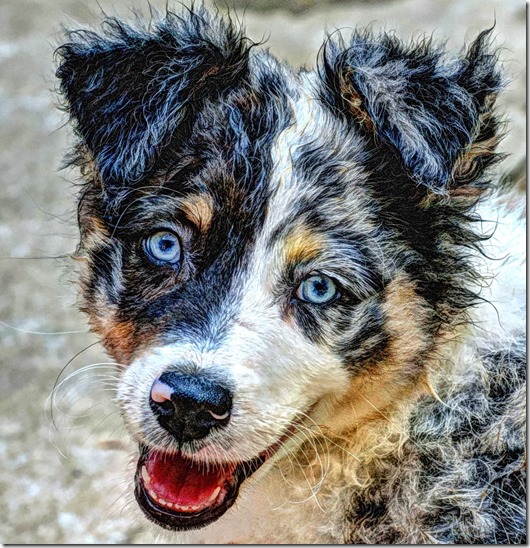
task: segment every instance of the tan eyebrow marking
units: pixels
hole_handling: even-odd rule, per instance
[[[324,237],[306,227],[298,227],[292,230],[282,244],[282,255],[284,260],[289,263],[296,263],[313,259],[323,250],[325,242]]]
[[[187,219],[191,222],[202,232],[206,231],[209,227],[214,213],[213,200],[211,195],[206,193],[188,195],[180,204],[180,207],[184,213]]]

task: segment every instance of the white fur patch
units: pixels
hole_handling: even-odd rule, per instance
[[[526,332],[526,221],[523,214],[523,206],[513,209],[500,205],[495,197],[490,199],[479,205],[478,212],[483,220],[481,229],[492,237],[483,244],[485,256],[477,255],[478,268],[485,280],[480,295],[485,301],[471,311],[473,321],[477,328],[477,345],[485,349],[495,349],[509,346],[514,337],[519,337]]]

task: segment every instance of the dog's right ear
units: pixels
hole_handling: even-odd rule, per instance
[[[234,84],[246,74],[250,47],[246,38],[229,22],[200,9],[180,15],[168,12],[161,21],[143,30],[136,29],[114,18],[105,19],[100,33],[85,30],[68,32],[68,42],[57,49],[59,64],[56,74],[60,81],[60,90],[78,135],[94,161],[100,177],[106,187],[136,181],[148,174],[164,146],[184,130],[187,120],[206,98],[218,95]]]

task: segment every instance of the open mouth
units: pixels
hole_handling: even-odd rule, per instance
[[[149,519],[164,528],[174,530],[186,530],[204,527],[221,517],[234,503],[237,498],[242,482],[260,468],[281,446],[291,436],[294,425],[277,442],[252,460],[236,463],[229,463],[215,466],[195,461],[180,452],[167,452],[141,446],[139,459],[135,476],[135,494],[138,504]]]
[[[160,526],[172,530],[186,530],[202,528],[217,520],[233,505],[237,498],[241,484],[254,473],[283,446],[286,441],[291,438],[299,425],[304,421],[302,417],[293,422],[280,438],[256,457],[248,461],[215,465],[196,461],[180,452],[169,452],[141,445],[135,478],[135,496],[140,507],[149,519]],[[306,415],[313,409],[313,404]]]
[[[222,516],[234,503],[237,498],[241,483],[252,474],[267,460],[269,451],[250,461],[239,463],[228,463],[222,466],[208,466],[204,463],[197,462],[179,452],[175,453],[147,449],[142,447],[135,478],[135,493],[137,501],[148,518],[164,528],[175,530],[186,530],[204,527]]]

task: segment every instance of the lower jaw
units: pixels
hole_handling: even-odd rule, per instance
[[[230,509],[237,499],[240,487],[244,480],[258,470],[267,459],[267,455],[261,455],[251,460],[238,464],[230,480],[225,483],[224,489],[225,493],[221,501],[217,501],[211,506],[196,512],[179,512],[158,504],[148,493],[141,476],[141,469],[144,462],[141,455],[135,477],[135,497],[141,509],[149,520],[166,529],[176,531],[184,531],[203,528],[217,520]]]

